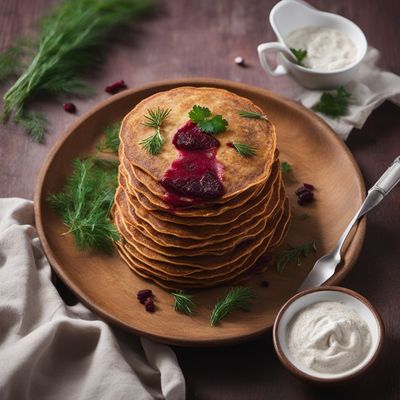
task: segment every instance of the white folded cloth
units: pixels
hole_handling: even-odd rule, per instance
[[[393,73],[381,69],[376,65],[379,58],[379,51],[374,48],[369,48],[360,68],[358,72],[357,79],[346,85],[345,88],[352,96],[348,115],[335,119],[329,117],[320,113],[317,114],[323,118],[342,139],[346,140],[352,129],[355,128],[361,129],[372,111],[380,105],[387,99],[400,106],[400,77]],[[302,103],[305,107],[310,108],[319,101],[322,91],[305,89],[296,84],[294,98]]]
[[[66,306],[50,280],[51,272],[48,262],[42,252],[33,224],[33,202],[24,199],[10,198],[0,200],[0,400],[39,400],[50,399],[67,400],[154,399],[183,400],[185,396],[185,382],[174,353],[168,347],[112,328],[80,303],[74,306]]]

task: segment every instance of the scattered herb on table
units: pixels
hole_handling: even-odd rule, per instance
[[[230,142],[226,144],[229,145],[227,146],[234,148],[240,156],[247,158],[249,158],[255,156],[257,152],[257,149],[253,146],[247,144],[236,142]]]
[[[76,95],[89,94],[93,92],[89,86],[81,79],[82,73],[89,71],[99,65],[108,35],[113,28],[120,27],[151,8],[152,2],[148,0],[69,0],[63,2],[40,22],[38,39],[34,41],[21,40],[0,55],[0,78],[4,80],[16,75],[21,74],[17,80],[4,95],[3,112],[3,121],[7,122],[11,114],[14,113],[13,122],[21,126],[37,141],[42,141],[46,130],[46,119],[36,113],[28,112],[27,107],[28,103],[36,96],[40,94],[61,95]]]
[[[104,129],[105,137],[104,139],[100,141],[96,147],[98,151],[105,152],[118,153],[119,145],[120,143],[119,134],[121,123],[117,122],[108,126]]]
[[[73,163],[73,172],[63,190],[60,193],[48,195],[48,200],[53,208],[62,218],[64,223],[69,229],[67,233],[71,233],[75,240],[76,246],[81,250],[93,249],[106,251],[107,252],[111,250],[113,241],[118,240],[119,236],[116,228],[109,218],[110,210],[114,200],[114,195],[117,185],[117,162],[102,160],[98,161],[90,157],[84,160],[76,159]]]
[[[247,118],[264,120],[268,121],[268,118],[264,115],[257,112],[252,111],[240,110],[239,109],[238,113],[240,117]]]
[[[339,87],[335,92],[324,92],[321,96],[319,102],[315,104],[312,108],[313,110],[333,118],[337,118],[348,114],[348,109],[350,102],[351,98],[351,94],[343,87]]]
[[[210,322],[211,325],[214,326],[219,323],[219,322],[236,308],[241,309],[245,311],[249,311],[251,307],[251,302],[255,297],[255,296],[251,288],[245,287],[235,287],[231,288],[226,297],[218,301],[214,307],[211,317]]]
[[[165,119],[167,118],[171,111],[171,109],[166,109],[159,108],[148,110],[148,114],[144,116],[145,120],[144,125],[155,129],[155,133],[152,135],[140,141],[139,143],[149,154],[154,155],[159,154],[164,144],[164,140],[161,134],[161,127]]]
[[[303,61],[304,59],[307,55],[307,50],[301,49],[290,48],[291,51],[294,55],[297,61],[297,62],[300,66],[304,66]]]
[[[200,128],[204,132],[210,134],[215,134],[225,132],[229,123],[224,119],[223,119],[221,115],[214,115],[213,117],[211,111],[206,107],[202,107],[198,105],[194,105],[192,109],[189,113],[189,116],[192,122],[196,123]]]
[[[283,174],[286,174],[292,171],[293,170],[293,166],[287,162],[286,161],[282,161],[281,164],[281,170]]]
[[[298,267],[301,265],[301,258],[306,256],[312,252],[316,252],[316,246],[314,241],[309,243],[308,243],[282,251],[278,254],[277,259],[277,272],[282,273],[287,265],[289,263],[294,261]]]
[[[179,290],[171,293],[174,298],[174,310],[183,313],[187,315],[192,315],[194,310],[195,304],[193,300],[193,296],[189,295],[185,292],[183,290]]]

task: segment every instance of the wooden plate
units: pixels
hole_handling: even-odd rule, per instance
[[[35,196],[35,213],[37,230],[45,252],[52,266],[58,275],[87,306],[109,321],[134,333],[149,337],[161,342],[178,345],[208,346],[226,344],[252,339],[270,329],[279,309],[298,287],[317,258],[331,249],[364,198],[365,188],[359,169],[348,149],[322,120],[298,104],[268,91],[233,82],[213,79],[194,78],[153,83],[137,89],[128,90],[100,104],[69,128],[50,152],[39,175]],[[76,250],[70,235],[61,236],[67,229],[45,201],[48,194],[60,191],[71,172],[71,161],[77,157],[93,152],[103,127],[120,119],[141,100],[157,92],[184,85],[217,87],[226,89],[248,98],[261,107],[276,126],[281,159],[293,165],[294,171],[287,176],[287,190],[294,214],[287,242],[293,246],[316,240],[318,252],[304,259],[300,268],[291,263],[282,274],[278,274],[273,264],[266,273],[253,277],[249,284],[255,291],[257,298],[250,312],[235,311],[217,327],[210,327],[209,322],[211,311],[217,299],[225,295],[229,288],[223,287],[200,291],[196,294],[197,312],[192,318],[173,311],[171,295],[157,286],[136,276],[116,254],[109,256],[95,252],[80,252]],[[344,263],[327,284],[338,284],[350,270],[360,251],[365,233],[366,223],[365,218],[353,231],[344,254]],[[316,188],[316,201],[310,206],[298,207],[294,191],[303,182],[312,183]],[[135,298],[137,290],[150,288],[155,292],[157,311],[153,314],[147,313]],[[269,288],[260,286],[263,279],[269,282]]]

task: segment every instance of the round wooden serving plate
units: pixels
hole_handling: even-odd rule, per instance
[[[100,104],[69,128],[50,152],[39,175],[35,196],[35,214],[37,230],[45,252],[56,273],[85,304],[98,314],[118,326],[137,334],[170,344],[189,346],[210,346],[234,343],[251,339],[271,329],[278,310],[295,291],[305,277],[317,258],[332,248],[365,196],[365,188],[358,166],[347,148],[324,122],[314,114],[296,103],[265,90],[228,81],[202,78],[191,78],[155,83],[121,93]],[[139,101],[157,92],[171,89],[179,86],[206,86],[226,89],[248,98],[261,107],[276,126],[281,159],[293,165],[293,171],[286,176],[287,192],[292,204],[293,216],[287,244],[297,245],[316,240],[318,252],[303,259],[301,268],[291,263],[282,274],[277,274],[275,265],[270,265],[267,272],[254,276],[248,283],[254,290],[257,297],[250,312],[235,311],[227,317],[216,327],[210,327],[209,320],[212,308],[216,301],[228,292],[227,286],[199,291],[195,295],[197,306],[196,313],[191,317],[175,312],[172,306],[173,298],[168,292],[134,274],[116,253],[110,256],[96,252],[79,252],[75,247],[71,235],[63,235],[66,228],[50,207],[46,200],[49,193],[55,193],[61,190],[71,172],[71,163],[73,159],[93,152],[105,126],[113,122],[121,120]],[[364,218],[353,231],[344,254],[344,263],[326,284],[337,285],[350,270],[360,251],[365,233],[366,223]],[[308,207],[298,207],[294,190],[303,182],[312,183],[316,188],[316,201]],[[136,291],[149,287],[155,294],[157,311],[152,314],[146,312],[136,299]],[[270,282],[268,288],[261,285],[263,280]]]

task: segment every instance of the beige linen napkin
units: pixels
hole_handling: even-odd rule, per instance
[[[185,382],[174,353],[166,346],[113,329],[80,303],[74,306],[66,306],[50,280],[50,267],[42,252],[33,224],[33,202],[24,199],[10,198],[0,200],[0,400],[37,400],[48,399],[67,400],[154,399],[183,400],[185,396]]]
[[[324,119],[343,140],[346,140],[353,128],[361,129],[372,111],[380,105],[386,100],[389,100],[400,107],[400,76],[390,72],[380,69],[377,64],[380,56],[379,51],[374,48],[369,48],[357,74],[357,78],[345,86],[346,89],[352,96],[351,102],[348,115],[340,118],[334,119],[319,113],[316,113]],[[311,108],[320,98],[322,91],[304,89],[299,86],[296,89],[297,94],[294,96],[306,107]]]

